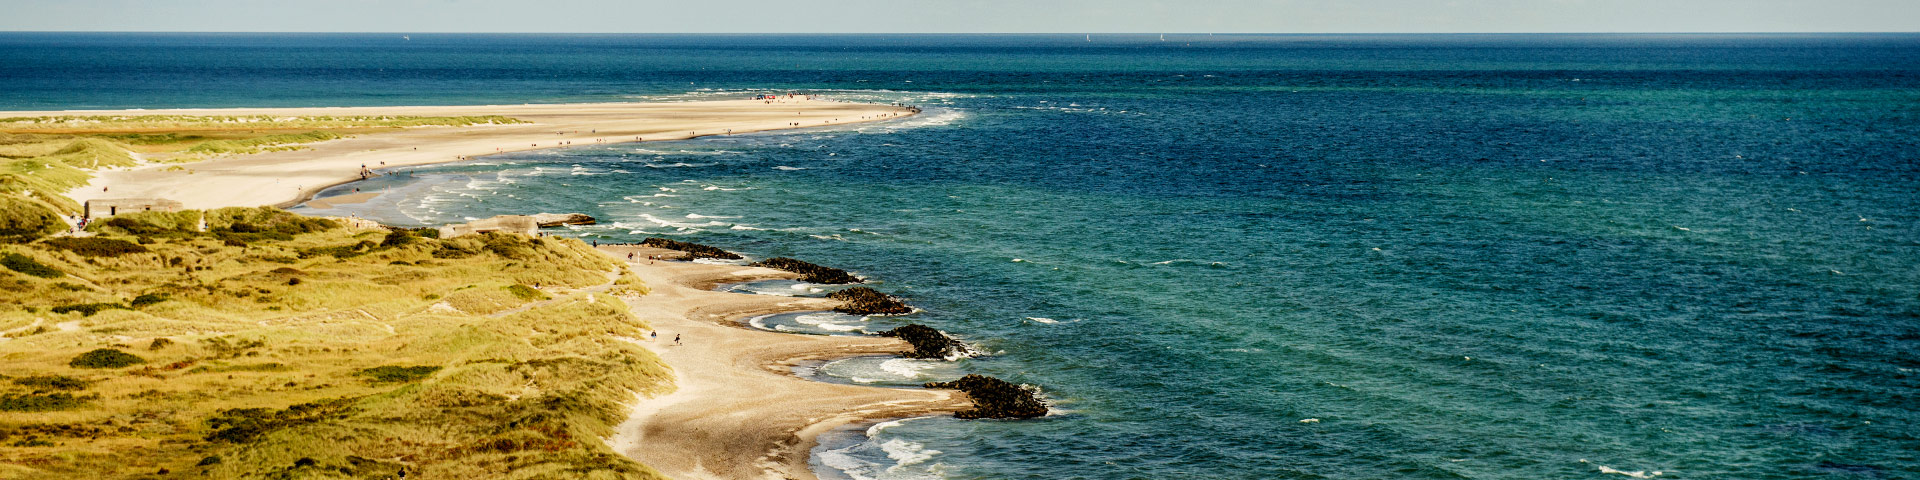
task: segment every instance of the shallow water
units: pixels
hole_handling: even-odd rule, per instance
[[[874,317],[875,332],[910,320],[956,333],[992,355],[965,361],[965,369],[1041,386],[1062,414],[1035,421],[914,420],[842,439],[855,474],[875,478],[1616,478],[1635,472],[1660,478],[1899,478],[1920,476],[1920,231],[1919,35],[1690,36],[1239,36],[1160,43],[1146,35],[1089,44],[1077,36],[614,37],[454,36],[398,47],[377,36],[80,36],[0,34],[0,102],[12,108],[451,103],[728,97],[766,89],[810,89],[843,99],[920,104],[928,113],[898,122],[646,144],[584,146],[421,168],[355,186],[388,194],[341,210],[309,210],[420,226],[511,213],[581,211],[602,221],[562,233],[611,242],[663,236],[850,269],[925,311],[905,317]]]

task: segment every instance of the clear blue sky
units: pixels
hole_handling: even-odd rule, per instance
[[[847,33],[1048,32],[1231,33],[1501,32],[1920,32],[1920,0],[1105,0],[805,0],[647,1],[625,0],[0,0],[0,31],[232,31],[265,32],[633,32]]]

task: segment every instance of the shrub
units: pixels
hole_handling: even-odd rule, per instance
[[[146,306],[163,302],[169,299],[165,295],[155,294],[142,294],[133,299],[130,303],[131,308],[141,308]]]
[[[126,306],[115,303],[90,303],[88,304],[75,304],[52,307],[50,311],[57,314],[62,314],[74,312],[79,312],[86,316],[91,316],[101,311],[111,309],[129,309]]]
[[[0,258],[0,266],[27,275],[43,278],[63,278],[66,274],[54,267],[40,263],[32,258],[16,253],[8,253]]]
[[[335,399],[294,405],[280,411],[264,408],[248,408],[223,410],[207,420],[207,425],[213,432],[207,436],[207,440],[233,443],[245,443],[250,442],[262,435],[277,429],[311,423],[342,416],[350,412],[351,399]]]
[[[69,366],[76,368],[121,368],[146,362],[143,358],[114,349],[103,348],[87,352],[74,358],[69,362]]]
[[[137,244],[123,240],[93,237],[78,238],[70,237],[46,239],[41,244],[58,249],[70,251],[80,255],[96,257],[117,256],[135,253],[147,253],[148,249]]]
[[[86,388],[90,383],[86,381],[72,377],[56,375],[36,375],[11,379],[13,383],[30,388],[43,389],[70,390],[81,390]]]
[[[442,368],[438,366],[383,366],[364,369],[354,375],[367,377],[369,381],[377,383],[398,383],[413,382],[431,375]]]
[[[71,409],[97,397],[93,396],[78,397],[65,393],[10,395],[0,396],[0,411],[35,412]]]

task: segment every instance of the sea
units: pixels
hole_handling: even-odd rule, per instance
[[[921,107],[924,113],[896,121],[641,144],[583,145],[400,170],[349,187],[382,194],[367,203],[295,210],[421,227],[505,214],[586,212],[601,222],[556,232],[600,243],[662,237],[721,246],[757,258],[788,256],[848,269],[920,309],[910,315],[863,317],[814,312],[750,319],[754,327],[808,334],[854,335],[916,322],[969,341],[979,354],[940,361],[865,356],[795,369],[811,379],[902,388],[979,372],[1033,387],[1051,403],[1052,414],[1035,420],[896,419],[835,430],[812,452],[816,473],[831,479],[1920,479],[1920,34],[1476,35],[592,35],[0,33],[0,109],[479,104],[729,99],[784,92]],[[755,294],[818,295],[831,287],[777,282],[724,287]]]

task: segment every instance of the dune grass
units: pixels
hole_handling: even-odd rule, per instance
[[[525,123],[515,119],[499,116],[309,116],[305,117],[129,115],[125,116],[61,116],[0,118],[0,196],[30,199],[38,203],[26,204],[0,199],[0,218],[12,218],[11,210],[31,211],[31,215],[78,213],[81,206],[63,194],[87,183],[93,169],[134,166],[142,161],[171,162],[195,161],[214,156],[245,154],[303,148],[307,144],[346,137],[358,132],[410,127]]]
[[[648,330],[610,290],[641,293],[645,286],[621,274],[616,263],[576,240],[487,234],[443,240],[378,229],[362,230],[270,209],[223,209],[215,211],[129,214],[95,230],[116,247],[100,251],[45,241],[0,244],[0,255],[28,270],[50,269],[62,275],[0,271],[0,386],[0,478],[494,478],[660,478],[656,472],[614,452],[602,441],[622,419],[633,393],[670,390],[670,373],[653,354],[620,340]]]

